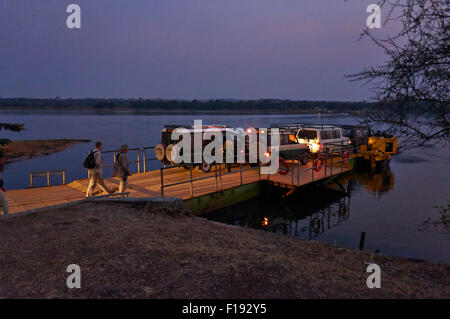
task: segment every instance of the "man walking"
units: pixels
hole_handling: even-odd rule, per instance
[[[103,158],[101,153],[102,147],[102,142],[97,142],[94,149],[86,156],[84,166],[88,169],[89,185],[86,192],[86,197],[91,197],[95,188],[96,188],[97,183],[100,188],[104,192],[111,195],[111,192],[105,184],[102,178],[103,170],[102,172]]]
[[[6,189],[4,187],[4,185],[2,177],[2,171],[4,163],[4,158],[3,153],[0,149],[0,216],[4,216],[8,215],[9,209],[8,203],[4,195],[3,196],[3,192],[6,192]]]
[[[120,152],[117,157],[114,166],[114,176],[120,178],[119,193],[123,193],[126,191],[127,187],[127,182],[128,176],[131,176],[131,172],[129,168],[129,165],[127,156],[128,150],[128,146],[125,144],[120,147]]]

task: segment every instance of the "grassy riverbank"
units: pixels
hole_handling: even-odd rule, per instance
[[[37,214],[0,220],[0,298],[27,297],[46,297],[104,298],[117,297],[172,298],[331,298],[341,297],[352,298],[413,298],[450,297],[450,267],[431,263],[371,254],[339,248],[326,244],[294,238],[267,232],[224,225],[200,218],[184,216],[178,212],[119,204],[92,203]],[[368,289],[365,282],[367,262],[376,262],[382,268],[382,289]],[[70,264],[79,264],[82,272],[82,289],[69,290],[66,286],[66,267]]]
[[[79,143],[88,142],[90,140],[64,139],[57,139],[53,140],[20,140],[14,141],[2,147],[2,149],[5,155],[5,159],[6,163],[9,163],[29,159],[38,156],[49,155],[53,153],[59,152]]]

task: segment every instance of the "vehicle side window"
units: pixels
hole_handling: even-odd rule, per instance
[[[287,134],[280,134],[280,145],[286,145],[290,144],[289,137],[289,135]]]
[[[321,140],[327,140],[332,139],[332,135],[331,131],[327,131],[325,130],[320,132]]]
[[[334,139],[338,139],[341,138],[341,134],[340,130],[334,130],[332,131],[333,137]]]
[[[353,133],[352,135],[352,130],[350,129],[343,129],[343,131],[342,131],[344,136],[351,137],[352,137]]]

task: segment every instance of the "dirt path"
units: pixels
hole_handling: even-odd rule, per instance
[[[0,220],[0,297],[43,297],[108,298],[112,297],[175,298],[352,298],[432,298],[439,297],[450,298],[450,266],[440,265],[419,261],[375,255],[339,248],[326,244],[298,239],[268,232],[225,225],[199,218],[182,216],[174,217],[179,212],[157,210],[120,204],[91,203],[76,207],[57,210],[32,215]],[[70,264],[80,265],[82,274],[82,289],[69,290],[66,286],[66,267]],[[367,262],[375,262],[382,268],[381,289],[367,289]]]

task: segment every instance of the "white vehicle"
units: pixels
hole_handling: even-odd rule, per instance
[[[271,128],[278,128],[280,133],[280,156],[286,159],[294,158],[311,153],[316,153],[320,151],[332,151],[342,146],[350,143],[350,139],[342,135],[342,128],[332,125],[294,124],[288,124],[286,125],[275,125]]]
[[[202,171],[206,173],[211,171],[213,163],[209,163],[203,160],[203,151],[206,145],[209,144],[211,140],[203,140],[203,134],[209,129],[213,129],[216,131],[222,132],[223,136],[223,142],[224,144],[222,149],[223,155],[223,163],[227,164],[228,171],[231,167],[231,164],[237,162],[237,152],[245,153],[245,158],[248,162],[248,145],[244,145],[243,149],[238,150],[237,136],[238,132],[224,125],[204,125],[200,127],[176,125],[166,125],[161,132],[161,142],[155,146],[155,157],[165,165],[182,166],[185,168],[190,168],[190,166],[196,166]],[[175,129],[183,127],[187,129],[191,137],[191,154],[189,163],[183,163],[176,164],[172,156],[172,150],[179,141],[180,140],[172,140],[172,134]],[[200,154],[197,153],[202,160],[202,162],[195,162],[196,155],[195,152],[196,151],[194,143],[194,133],[201,133],[202,139],[201,149],[197,150]],[[230,150],[234,152],[232,154],[233,158],[233,162],[231,163],[226,162],[227,152]],[[234,136],[234,141],[227,141],[227,135]]]
[[[350,139],[342,135],[342,128],[332,125],[316,125],[312,126],[305,126],[297,130],[296,138],[299,143],[308,145],[312,153],[327,150],[332,151],[332,150],[348,144],[350,143]]]

